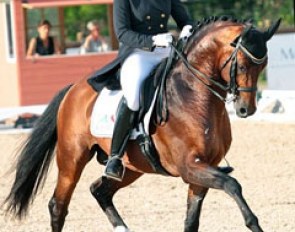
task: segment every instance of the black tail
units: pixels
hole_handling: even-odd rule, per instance
[[[7,205],[6,212],[11,213],[20,219],[27,214],[30,202],[32,203],[40,187],[42,188],[47,175],[49,166],[51,162],[57,139],[56,127],[57,115],[60,104],[65,95],[71,86],[68,86],[59,92],[54,98],[40,118],[37,123],[31,134],[24,145],[16,164],[16,174],[14,182],[10,192],[4,203]]]

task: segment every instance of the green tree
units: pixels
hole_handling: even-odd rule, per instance
[[[107,5],[82,5],[80,6],[68,7],[64,8],[65,25],[66,29],[66,35],[68,39],[73,41],[76,40],[76,36],[77,32],[81,32],[86,33],[86,26],[87,22],[94,19],[99,21],[100,22],[101,32],[103,35],[108,35],[107,18]]]

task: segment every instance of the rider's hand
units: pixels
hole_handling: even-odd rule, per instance
[[[170,46],[173,40],[172,35],[169,33],[161,33],[163,34],[158,34],[152,37],[153,41],[153,45],[157,47],[166,47]]]
[[[192,35],[191,28],[192,30],[192,26],[191,25],[188,25],[184,26],[180,34],[179,39],[186,40]]]

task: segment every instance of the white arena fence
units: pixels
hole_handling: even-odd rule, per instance
[[[259,99],[257,113],[245,120],[265,121],[276,122],[291,123],[295,123],[295,91],[271,90],[264,90],[261,95],[261,99]],[[8,119],[17,119],[18,116],[24,114],[41,115],[44,111],[48,105],[35,105],[33,106],[12,107],[6,108],[0,108],[0,122]],[[231,120],[240,120],[235,114],[234,108],[232,103],[225,105],[229,113]],[[12,126],[8,127],[2,126],[0,129],[0,133],[6,133],[9,131],[6,129],[12,129]],[[19,129],[15,129],[14,131],[19,131]],[[29,130],[21,130],[24,132]],[[13,133],[13,130],[10,131]]]

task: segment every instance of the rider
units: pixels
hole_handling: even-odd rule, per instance
[[[131,130],[133,126],[136,113],[139,109],[139,97],[141,84],[155,66],[160,63],[162,59],[168,57],[171,49],[170,45],[172,42],[172,35],[168,32],[167,25],[168,20],[171,15],[180,29],[181,29],[180,38],[188,38],[191,34],[191,20],[180,0],[114,0],[114,26],[117,37],[121,45],[119,55],[125,52],[129,51],[130,53],[124,61],[121,68],[120,75],[121,84],[124,97],[118,108],[111,147],[111,156],[107,164],[105,171],[105,175],[110,178],[121,181],[123,177],[125,169],[122,162],[122,158]]]

